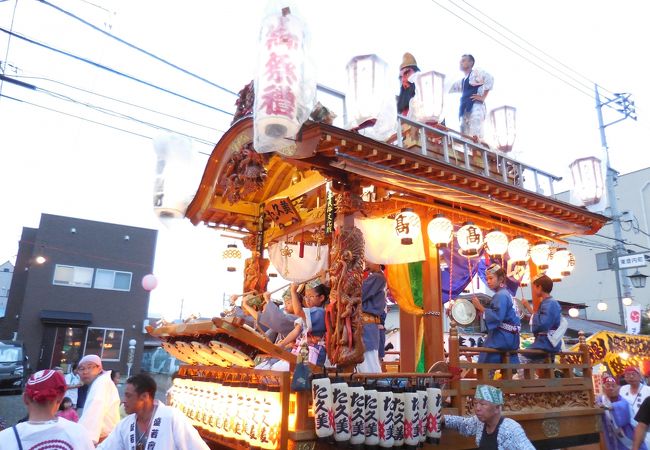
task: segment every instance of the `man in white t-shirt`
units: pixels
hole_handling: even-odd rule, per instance
[[[637,413],[641,405],[645,399],[650,397],[650,387],[641,383],[641,374],[639,368],[635,366],[627,366],[624,372],[624,376],[625,380],[628,384],[620,388],[620,394],[631,406],[633,413],[633,418]],[[650,435],[645,438],[646,447],[650,448]]]
[[[131,377],[126,382],[124,397],[124,404],[128,416],[120,422],[111,434],[99,445],[98,450],[148,450],[152,449],[169,450],[209,450],[208,446],[201,438],[198,432],[187,418],[177,409],[166,406],[154,398],[157,388],[156,382],[149,375],[140,373]]]
[[[87,429],[96,445],[108,436],[120,420],[119,411],[120,400],[118,391],[111,378],[111,371],[103,371],[101,359],[96,355],[86,355],[80,360],[78,368],[81,380],[84,384],[89,385],[87,396],[79,423]]]
[[[0,449],[7,450],[56,448],[62,450],[93,450],[95,447],[87,431],[78,424],[56,416],[57,410],[66,392],[66,384],[62,375],[54,370],[43,370],[37,372],[30,377],[25,387],[23,398],[29,412],[29,418],[27,422],[20,423],[14,427],[8,428],[0,432]]]
[[[76,362],[72,367],[72,371],[65,375],[65,380],[67,388],[66,396],[70,398],[73,404],[73,408],[77,408],[78,392],[78,388],[84,385],[82,384],[78,372],[78,365]]]

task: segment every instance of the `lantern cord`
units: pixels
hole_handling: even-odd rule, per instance
[[[131,80],[182,99],[233,117],[233,113],[229,112],[225,110],[205,103],[170,90],[152,83],[127,74],[115,69],[93,61],[53,47],[22,35],[8,30],[4,28],[0,27],[0,31],[31,44],[71,58],[90,65],[108,72]]]
[[[158,61],[183,73],[219,89],[229,94],[237,96],[235,92],[181,67],[133,44],[100,28],[78,16],[64,9],[45,0],[38,0],[43,4],[52,8],[76,20],[98,32],[116,41],[150,57]]]

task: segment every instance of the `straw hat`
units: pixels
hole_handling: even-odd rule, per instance
[[[400,70],[401,70],[407,67],[413,67],[417,68],[417,63],[415,58],[411,53],[407,52],[405,53],[404,53],[402,62],[400,66]]]

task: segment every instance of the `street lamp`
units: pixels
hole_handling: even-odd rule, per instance
[[[607,310],[608,308],[608,307],[607,303],[603,302],[599,302],[597,305],[597,308],[598,310],[603,312]]]
[[[601,199],[604,192],[604,184],[602,174],[601,160],[596,157],[587,157],[576,160],[569,165],[572,175],[574,186],[574,192],[585,206],[597,204]]]
[[[516,108],[511,106],[504,105],[491,111],[490,117],[495,136],[496,145],[499,151],[506,153],[511,151],[516,137]]]
[[[646,283],[648,276],[639,272],[638,268],[637,270],[633,275],[627,276],[631,281],[634,288],[644,288],[646,285]]]
[[[130,339],[129,342],[129,349],[127,359],[127,377],[130,377],[132,367],[134,363],[135,353],[136,346],[137,342],[135,339]]]

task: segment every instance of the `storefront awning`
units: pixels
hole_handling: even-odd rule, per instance
[[[47,310],[41,310],[40,314],[40,318],[43,323],[48,324],[73,325],[89,325],[92,321],[92,314],[88,313],[63,311]]]

